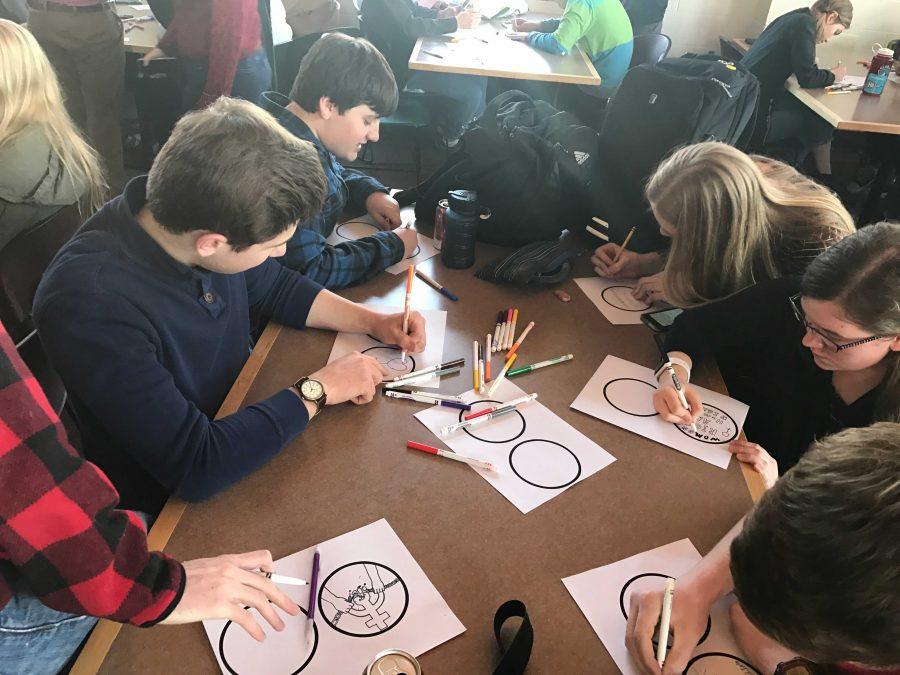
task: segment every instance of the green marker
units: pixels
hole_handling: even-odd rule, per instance
[[[507,377],[512,377],[523,374],[529,373],[537,369],[567,361],[573,359],[573,354],[568,354],[562,356],[540,362],[519,368],[511,370],[507,373]]]

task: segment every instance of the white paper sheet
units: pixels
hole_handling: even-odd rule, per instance
[[[865,75],[860,76],[847,74],[840,82],[835,82],[832,86],[838,85],[842,85],[863,86],[866,79]]]
[[[402,363],[400,350],[392,346],[387,346],[368,335],[342,332],[338,333],[327,362],[327,364],[353,351],[358,351],[377,359],[388,371],[388,379],[443,363],[443,348],[445,337],[447,312],[443,310],[433,310],[423,309],[418,311],[423,315],[426,323],[426,348],[421,354],[407,354],[406,363]],[[439,378],[435,377],[417,382],[415,387],[435,387],[439,385]],[[402,312],[404,308],[374,306],[370,308],[386,313]]]
[[[325,238],[327,243],[333,246],[348,241],[352,241],[363,237],[370,236],[381,230],[374,223],[370,216],[366,215],[360,218],[337,224],[329,237]],[[395,275],[404,272],[411,264],[418,264],[427,260],[438,254],[439,250],[434,247],[434,240],[418,232],[418,245],[412,255],[385,269]],[[407,207],[401,210],[401,219],[403,223],[416,222],[413,207]]]
[[[640,314],[653,310],[659,307],[636,300],[631,294],[638,282],[632,279],[622,280],[613,280],[597,277],[575,278],[577,285],[609,321],[613,325],[636,324],[641,324]]]
[[[472,468],[525,514],[612,463],[615,458],[557,416],[537,400],[521,407],[520,411],[467,430],[460,430],[447,437],[439,436],[441,427],[461,421],[466,412],[440,407],[434,407],[418,413],[414,416],[455,452],[491,462],[498,471],[494,472]],[[506,402],[527,394],[505,379],[494,393],[494,402]],[[462,395],[465,402],[485,400],[471,390]],[[484,406],[473,406],[475,411]]]
[[[702,558],[688,538],[615,562],[561,580],[624,675],[637,675],[637,671],[625,646],[627,614],[630,610],[630,597],[633,590],[663,590],[666,577],[677,577],[684,574]],[[758,675],[735,642],[728,611],[735,597],[727,596],[712,606],[708,626],[708,631],[694,651],[685,674],[690,675]]]
[[[336,673],[362,673],[368,662],[380,651],[390,648],[401,649],[417,656],[462,633],[465,629],[385,519],[319,544],[320,558],[319,592],[311,644],[307,642],[306,633],[309,587],[280,586],[281,590],[299,605],[303,611],[296,618],[277,610],[287,624],[283,632],[276,631],[252,609],[253,616],[266,633],[266,641],[258,643],[234,623],[219,620],[202,622],[222,673],[278,675],[301,673],[308,675],[332,675]],[[314,546],[276,561],[276,573],[309,579],[315,550]]]
[[[749,408],[746,404],[704,388],[692,385],[698,392],[704,404],[704,414],[697,423],[697,434],[689,426],[677,425],[662,421],[653,406],[652,397],[657,385],[653,370],[610,355],[602,363],[571,405],[575,409],[629,430],[721,468],[727,468],[732,455],[727,448],[729,442],[738,438]]]

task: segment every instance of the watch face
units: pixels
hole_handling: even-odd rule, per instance
[[[324,389],[320,382],[308,379],[303,382],[300,387],[301,393],[304,397],[304,398],[315,401],[322,397],[324,393]]]

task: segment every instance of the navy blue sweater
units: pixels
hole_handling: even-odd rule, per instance
[[[309,419],[305,407],[296,395],[287,389],[229,416],[212,421],[250,352],[250,311],[300,329],[321,286],[271,260],[243,273],[227,275],[190,267],[173,260],[139,225],[133,216],[145,205],[146,176],[132,179],[123,194],[109,202],[87,222],[51,263],[38,289],[33,313],[43,346],[66,385],[82,435],[85,455],[106,473],[120,493],[122,507],[157,513],[170,493],[191,500],[205,499],[257,469],[304,429]]]

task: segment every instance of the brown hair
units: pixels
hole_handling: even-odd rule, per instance
[[[291,135],[267,113],[249,102],[222,97],[206,109],[189,113],[179,121],[151,167],[147,183],[147,199],[154,218],[167,230],[177,233],[206,230],[224,234],[235,251],[273,239],[298,221],[304,221],[322,208],[326,187],[325,177],[314,146]]]
[[[864,429],[851,428],[817,442],[761,499],[747,518],[741,532],[731,544],[731,570],[735,592],[746,615],[757,628],[780,643],[806,657],[825,664],[849,661],[880,668],[900,665],[900,465],[900,424],[881,422]]]
[[[838,21],[844,28],[849,29],[853,19],[853,6],[851,0],[818,0],[810,7],[813,13],[818,15],[817,19],[817,23],[821,21],[823,17],[833,12],[838,14]]]

